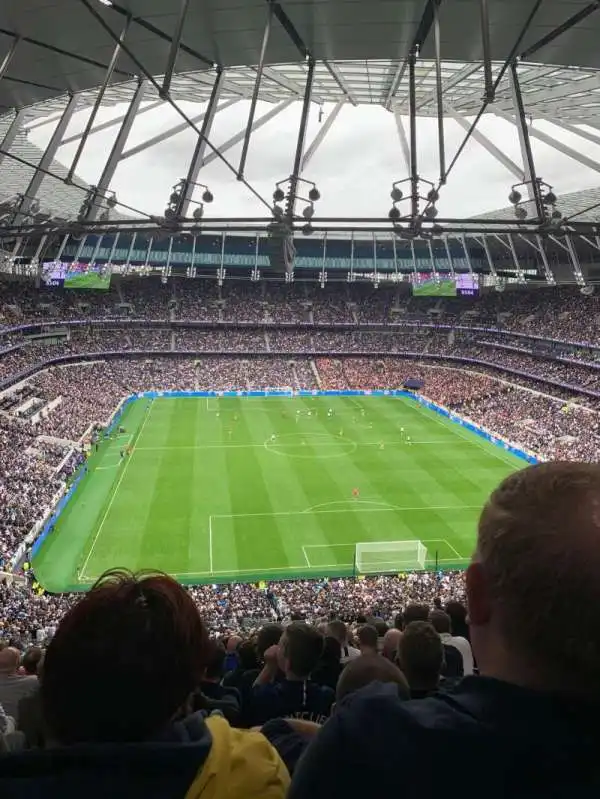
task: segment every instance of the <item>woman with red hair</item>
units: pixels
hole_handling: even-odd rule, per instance
[[[203,676],[209,651],[209,636],[193,601],[185,589],[167,575],[146,573],[136,576],[123,570],[107,572],[63,619],[47,651],[41,685],[41,701],[50,749],[7,756],[0,761],[0,796],[7,797],[119,797],[151,799],[214,797],[277,799],[284,796],[290,779],[282,760],[261,733],[232,729],[222,717],[190,713],[190,698]]]

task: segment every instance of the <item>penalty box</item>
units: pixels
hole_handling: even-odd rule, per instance
[[[464,510],[473,510],[472,506],[373,507],[350,500],[341,508],[321,506],[303,511],[220,514],[211,515],[209,519],[209,538],[211,569],[214,574],[236,571],[259,571],[268,565],[270,570],[297,570],[352,567],[354,563],[355,544],[369,540],[378,541],[416,538],[428,548],[428,563],[435,564],[436,552],[440,564],[469,561],[445,538],[431,538],[425,533],[435,530],[436,514],[442,511],[455,527],[464,525],[466,534],[471,532],[473,521],[464,519]],[[269,550],[274,546],[281,548],[287,558],[287,563],[269,563]],[[237,569],[231,569],[232,552],[239,551],[240,543],[244,552]],[[336,543],[323,543],[323,537],[329,533],[333,539],[347,539]],[[358,529],[352,522],[358,516],[361,521]]]

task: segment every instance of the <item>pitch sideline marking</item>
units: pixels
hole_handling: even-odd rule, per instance
[[[209,529],[209,561],[210,573],[213,573],[213,542],[212,519],[212,515],[209,515],[209,521],[208,525]]]
[[[136,451],[134,446],[133,452],[128,456],[128,460],[124,465],[120,476],[114,488],[108,505],[93,539],[90,549],[80,571],[80,575],[84,574],[105,523],[116,497],[121,484]],[[144,419],[137,435],[137,439],[139,439],[147,422],[152,412],[154,405],[152,404]]]

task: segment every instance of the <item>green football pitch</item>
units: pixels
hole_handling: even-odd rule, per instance
[[[473,549],[478,514],[487,495],[508,473],[525,465],[521,460],[408,398],[322,396],[318,397],[176,398],[138,399],[127,406],[120,422],[125,431],[103,442],[88,462],[88,471],[32,562],[40,582],[51,591],[82,590],[111,567],[163,570],[188,583],[347,575],[354,574],[356,543],[419,540],[427,549],[427,567],[464,567]],[[132,453],[121,458],[121,450],[129,446]]]

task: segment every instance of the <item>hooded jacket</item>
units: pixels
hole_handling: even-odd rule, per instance
[[[174,724],[159,740],[135,744],[86,744],[0,756],[0,796],[4,799],[47,799],[55,796],[64,799],[215,799],[283,799],[289,784],[289,773],[276,751],[261,733],[233,729],[223,717],[213,716],[206,720],[198,713]]]
[[[335,712],[310,745],[295,770],[289,799],[329,799],[333,796],[358,799],[375,794],[406,799],[437,799],[448,796],[476,799],[598,799],[600,792],[598,706],[591,702],[576,701],[537,692],[491,678],[474,676],[465,678],[454,691],[417,700],[401,701],[394,685],[375,683],[345,698],[335,707]]]

